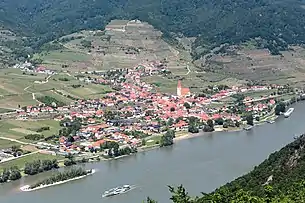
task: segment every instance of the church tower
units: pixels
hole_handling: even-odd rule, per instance
[[[177,96],[179,96],[179,98],[182,94],[182,89],[181,82],[179,79],[177,87]]]

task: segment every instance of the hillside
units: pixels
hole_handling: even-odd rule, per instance
[[[159,91],[167,93],[176,93],[177,80],[182,80],[184,85],[190,88],[192,92],[199,92],[204,90],[207,86],[217,84],[235,85],[247,83],[241,79],[237,80],[225,74],[206,72],[196,67],[192,64],[192,58],[189,51],[176,46],[170,43],[162,38],[162,33],[146,22],[131,20],[133,21],[123,20],[111,20],[111,22],[105,26],[105,30],[84,30],[60,37],[52,42],[46,44],[42,47],[43,51],[34,55],[34,59],[39,59],[42,65],[51,69],[59,71],[68,71],[71,73],[78,71],[104,70],[126,68],[132,68],[137,65],[160,61],[166,66],[171,73],[165,76],[157,75],[147,76],[143,78],[144,81],[158,86]]]
[[[19,57],[26,57],[26,54],[22,53],[26,48],[24,47],[23,43],[23,39],[15,33],[5,28],[0,26],[0,68],[7,67],[14,64]]]
[[[200,197],[192,198],[188,196],[186,191],[181,186],[176,189],[170,188],[173,196],[172,199],[174,203],[204,203],[211,202],[215,203],[238,202],[255,202],[259,203],[268,202],[305,202],[305,147],[305,135],[302,135],[301,137],[286,146],[279,151],[272,154],[262,163],[249,173],[217,189],[213,192]]]
[[[223,0],[219,1],[197,0],[186,1],[180,0],[165,0],[161,1],[145,0],[131,0],[127,1],[117,0],[98,1],[94,0],[54,0],[50,1],[36,0],[0,0],[0,23],[8,29],[33,38],[27,40],[27,43],[36,48],[42,44],[58,37],[83,29],[101,29],[112,19],[132,19],[137,18],[143,21],[146,21],[164,33],[168,37],[171,32],[189,37],[198,37],[193,44],[193,57],[198,58],[212,48],[224,43],[238,43],[246,41],[251,38],[260,37],[264,39],[260,45],[271,50],[272,54],[277,54],[279,51],[287,48],[287,44],[300,44],[305,42],[305,15],[303,2],[300,0],[277,0],[273,1],[269,0]]]

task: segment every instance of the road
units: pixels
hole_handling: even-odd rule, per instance
[[[34,100],[39,103],[42,103],[36,99],[35,95],[36,94],[32,92],[27,89],[29,88],[33,85],[30,85],[28,86],[25,88],[24,87],[24,91],[25,91],[32,94],[32,96],[33,100]],[[48,83],[50,78],[51,78],[52,75],[50,75],[45,79],[47,80],[37,83],[35,83],[36,81],[33,83],[38,84],[44,84]]]
[[[13,157],[1,160],[0,163],[3,163],[17,159],[27,156],[39,153],[41,151],[39,150],[34,152],[33,152],[23,155],[17,157]]]
[[[14,139],[0,136],[0,139],[7,140],[9,141],[18,143],[24,145],[29,145],[37,147],[44,147],[41,145],[33,143],[29,143]]]
[[[185,76],[189,75],[189,74],[191,71],[189,67],[189,61],[186,66],[186,67],[188,71],[185,75],[184,73]]]
[[[4,137],[0,137],[0,139],[6,140],[19,143],[25,145],[29,145],[38,146],[36,144],[23,142],[15,139]]]

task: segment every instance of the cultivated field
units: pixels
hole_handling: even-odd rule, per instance
[[[60,127],[58,121],[52,120],[25,121],[15,120],[6,120],[4,121],[0,121],[0,136],[13,139],[20,141],[27,142],[33,142],[30,140],[28,140],[24,138],[27,134],[42,134],[46,137],[50,136],[54,134],[57,134]],[[35,132],[42,127],[48,127],[51,129],[45,131],[39,132]],[[0,140],[1,144],[2,140]]]
[[[0,113],[8,112],[14,109],[18,109],[24,106],[35,105],[39,103],[36,99],[43,96],[50,96],[58,100],[67,104],[71,103],[73,100],[67,97],[68,94],[74,98],[98,98],[102,97],[106,93],[113,90],[108,86],[95,84],[87,84],[78,80],[71,75],[64,72],[54,75],[47,79],[48,76],[45,74],[36,74],[24,73],[18,69],[2,69],[0,72]],[[80,87],[73,87],[73,85],[80,85]],[[59,92],[65,92],[65,95],[60,94]]]
[[[291,47],[291,50],[282,52],[282,56],[274,56],[270,55],[268,50],[258,50],[248,46],[241,49],[235,50],[235,54],[226,55],[220,54],[213,56],[209,61],[204,68],[206,70],[212,70],[213,72],[222,73],[226,74],[228,76],[241,79],[245,79],[255,81],[261,81],[266,83],[283,84],[296,84],[300,85],[305,84],[305,67],[304,69],[305,61],[305,49],[301,47]]]

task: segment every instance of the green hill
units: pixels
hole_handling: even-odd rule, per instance
[[[141,20],[146,21],[167,34],[172,32],[177,34],[181,33],[185,36],[198,38],[193,45],[193,54],[196,59],[208,50],[223,43],[237,43],[245,41],[251,38],[260,37],[264,39],[263,46],[269,48],[275,55],[280,50],[287,48],[287,44],[300,44],[305,42],[305,15],[304,4],[302,0],[221,0],[217,1],[203,0],[164,0],[160,1],[148,0],[131,0],[127,1],[119,0],[107,0],[103,1],[89,0],[54,0],[50,1],[40,0],[0,0],[0,23],[7,28],[24,35],[33,37],[27,39],[25,44],[37,48],[42,44],[63,35],[83,29],[101,29],[112,19],[132,19],[137,18]]]
[[[302,135],[299,139],[286,146],[279,151],[272,154],[262,163],[249,173],[217,189],[213,192],[196,198],[189,197],[183,187],[174,188],[170,188],[172,195],[172,202],[177,203],[206,203],[210,202],[214,203],[245,202],[261,203],[276,202],[282,202],[286,203],[291,202],[305,202],[305,135]],[[148,202],[153,202],[149,200]]]

